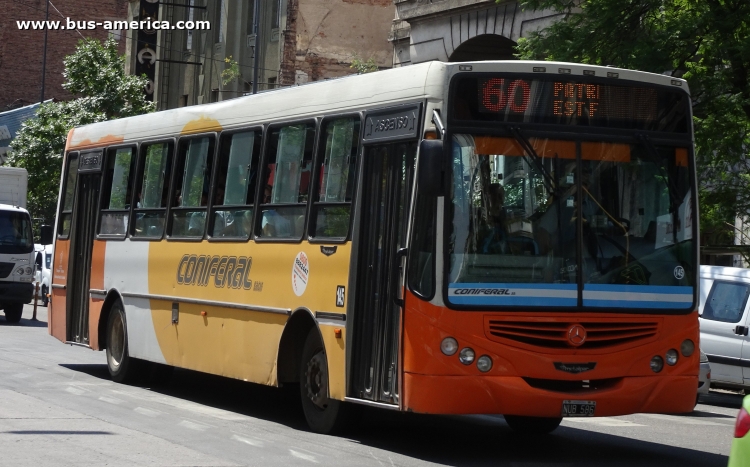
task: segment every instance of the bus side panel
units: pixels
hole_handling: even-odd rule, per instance
[[[52,286],[50,291],[51,297],[48,310],[48,332],[54,337],[63,342],[67,341],[67,330],[66,309],[67,291],[66,289],[54,287],[54,285],[67,286],[67,276],[68,260],[70,245],[70,240],[57,240],[55,245],[52,269]]]
[[[91,264],[90,283],[89,281],[90,289],[99,290],[104,290],[104,276],[105,254],[108,242],[101,240],[95,240],[93,246]],[[89,345],[94,350],[100,350],[98,331],[99,320],[104,302],[104,295],[93,295],[89,294]]]

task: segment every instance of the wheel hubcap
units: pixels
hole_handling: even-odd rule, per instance
[[[327,406],[327,385],[328,381],[324,351],[319,351],[308,361],[305,376],[305,386],[307,390],[307,397],[319,408],[324,410]]]
[[[124,354],[124,326],[120,315],[118,314],[112,325],[109,342],[110,356],[110,363],[113,368],[117,368],[121,364]]]

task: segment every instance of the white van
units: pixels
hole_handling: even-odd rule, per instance
[[[700,348],[707,354],[711,369],[711,385],[735,388],[750,388],[750,337],[748,336],[750,327],[750,313],[748,299],[750,295],[750,269],[715,266],[700,266],[700,300],[699,317],[701,337]]]
[[[42,302],[42,305],[46,307],[48,305],[49,299],[47,295],[50,291],[51,275],[51,266],[53,255],[53,245],[48,245],[44,246],[35,244],[35,272],[34,281],[40,284],[39,296]]]

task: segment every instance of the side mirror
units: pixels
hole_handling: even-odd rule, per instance
[[[438,196],[442,195],[443,148],[444,141],[440,140],[423,140],[420,145],[417,172],[417,189],[419,194],[427,196]]]
[[[40,244],[45,246],[53,243],[53,230],[52,226],[48,225],[42,225],[40,228]]]

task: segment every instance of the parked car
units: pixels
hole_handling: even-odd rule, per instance
[[[696,405],[700,396],[701,395],[708,395],[711,382],[711,368],[706,354],[700,348],[700,357],[699,380],[698,389],[696,399]]]
[[[730,453],[728,467],[742,467],[750,465],[750,430],[750,396],[744,396],[742,407],[738,414],[735,426],[735,431]]]
[[[50,289],[51,277],[51,267],[53,255],[52,245],[43,246],[35,244],[35,274],[34,281],[39,282],[40,286],[39,296],[40,296],[43,306],[47,306],[49,301],[48,294]]]
[[[750,325],[750,312],[748,308],[748,298],[750,294],[750,269],[713,266],[700,266],[700,297],[699,316],[701,339],[701,348],[707,356],[711,369],[711,385],[716,387],[739,388],[750,388],[750,337],[748,337]]]

